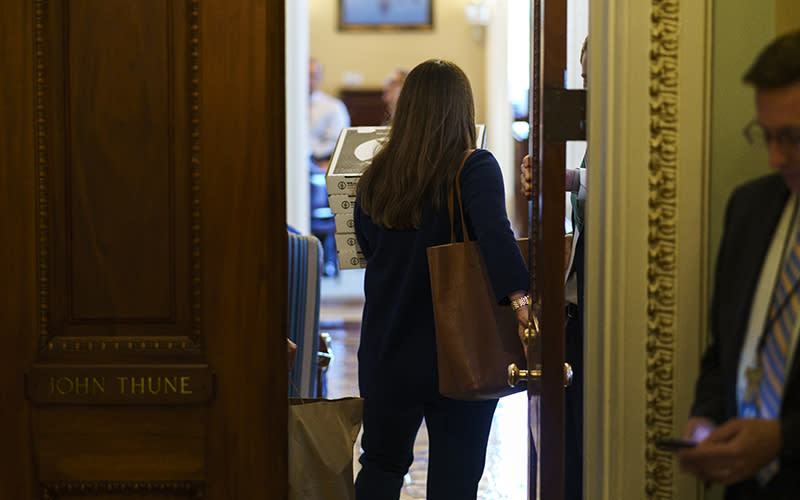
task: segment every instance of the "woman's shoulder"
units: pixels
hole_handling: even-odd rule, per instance
[[[488,149],[476,148],[478,149],[473,149],[467,159],[467,163],[471,163],[483,161],[490,161],[496,163],[496,160],[493,154]]]
[[[468,157],[463,168],[463,174],[468,176],[477,175],[494,175],[496,172],[499,173],[500,169],[497,161],[493,154],[488,150],[484,149],[475,149]]]

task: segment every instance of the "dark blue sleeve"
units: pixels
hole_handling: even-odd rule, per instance
[[[528,271],[508,219],[505,204],[505,194],[502,176],[499,165],[493,155],[485,150],[475,150],[467,160],[461,173],[460,180],[462,201],[469,230],[480,246],[497,301],[501,302],[511,293],[518,290],[527,291],[529,284]]]

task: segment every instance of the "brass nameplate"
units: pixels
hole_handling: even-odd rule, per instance
[[[157,405],[196,404],[210,401],[213,394],[213,374],[208,365],[75,365],[34,364],[27,375],[27,393],[30,400],[37,404]]]

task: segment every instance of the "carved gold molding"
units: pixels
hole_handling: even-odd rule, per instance
[[[155,493],[185,496],[190,499],[199,500],[204,497],[204,484],[199,481],[147,481],[133,482],[111,481],[62,481],[64,482],[41,483],[42,500],[57,500],[61,495],[78,496],[93,496],[113,494],[125,495],[136,494],[148,494]]]
[[[130,353],[139,352],[197,353],[200,349],[191,337],[169,337],[160,336],[152,337],[54,337],[46,343],[46,352],[51,353],[102,352]]]
[[[655,448],[654,439],[672,434],[674,420],[674,370],[675,330],[677,314],[675,293],[677,280],[676,256],[678,115],[678,61],[680,10],[680,0],[652,0],[650,66],[650,122],[648,276],[648,301],[646,405],[646,494],[648,499],[673,499],[673,455]]]
[[[191,336],[199,342],[201,333],[201,284],[200,205],[200,76],[200,35],[199,24],[200,9],[199,0],[192,0],[190,10],[190,41],[189,59],[191,95],[190,123],[191,137],[191,250],[192,254],[191,291]]]
[[[49,181],[47,118],[47,89],[45,34],[49,6],[47,0],[37,0],[34,9],[35,113],[35,157],[38,183],[37,212],[37,230],[38,234],[37,243],[37,270],[39,297],[39,334],[44,337],[48,336],[49,302],[48,253],[50,230],[50,215],[48,179]]]

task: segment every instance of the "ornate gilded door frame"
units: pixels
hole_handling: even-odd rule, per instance
[[[592,228],[587,239],[586,404],[585,442],[586,454],[585,490],[587,499],[670,499],[701,498],[696,482],[680,474],[672,455],[656,449],[652,441],[658,436],[678,433],[687,417],[705,333],[706,285],[706,161],[708,154],[710,0],[697,2],[682,0],[602,0],[591,4],[589,78],[592,83],[589,99],[589,194],[587,198],[587,226]]]

